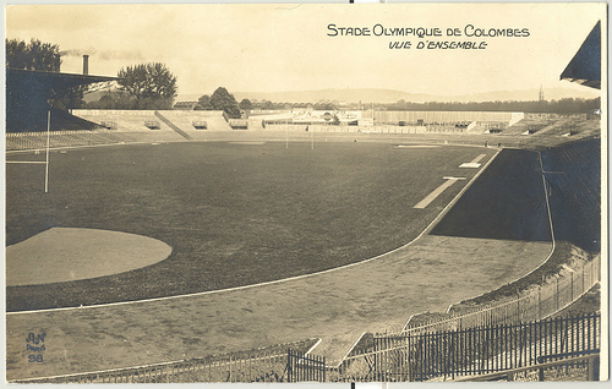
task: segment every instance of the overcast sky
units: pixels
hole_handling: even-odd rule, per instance
[[[381,88],[440,95],[458,95],[490,91],[564,87],[579,89],[585,88],[557,78],[598,20],[605,14],[605,4],[438,4],[318,5],[57,5],[10,6],[7,10],[7,38],[28,39],[33,38],[55,43],[68,52],[63,58],[62,71],[78,73],[82,70],[81,53],[90,54],[90,74],[115,75],[122,66],[158,60],[168,65],[178,78],[179,94],[209,94],[218,86],[225,86],[231,91],[257,91],[262,92],[335,88]],[[415,44],[421,39],[396,37],[327,37],[329,23],[339,26],[370,27],[378,23],[388,27],[464,28],[467,24],[487,28],[528,28],[530,36],[526,38],[487,38],[487,50],[389,50],[389,41],[410,40]],[[462,37],[451,40],[481,41],[483,39]]]

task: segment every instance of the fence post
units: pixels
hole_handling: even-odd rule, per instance
[[[292,378],[291,359],[291,349],[288,349],[287,354],[287,380],[288,382],[292,382]]]
[[[593,357],[588,360],[587,368],[588,372],[588,375],[587,380],[590,381],[599,381],[599,357]]]
[[[322,358],[322,365],[323,373],[322,377],[324,379],[320,382],[326,382],[326,359],[324,355]]]

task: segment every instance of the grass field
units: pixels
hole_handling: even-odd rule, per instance
[[[7,170],[7,244],[14,244],[51,227],[80,227],[113,230],[150,236],[173,246],[173,255],[158,264],[116,275],[66,283],[7,288],[7,307],[8,311],[54,307],[86,305],[212,290],[283,278],[327,269],[362,260],[396,248],[416,237],[467,181],[460,181],[447,190],[425,209],[413,209],[414,205],[442,183],[442,177],[449,175],[471,177],[476,171],[457,167],[482,153],[492,156],[493,151],[466,147],[452,147],[399,149],[389,143],[318,143],[313,151],[308,143],[291,143],[287,150],[282,142],[254,146],[223,143],[201,143],[122,146],[51,153],[51,193],[42,194],[43,170],[39,165],[8,165]],[[19,153],[10,159],[31,159],[41,157]]]

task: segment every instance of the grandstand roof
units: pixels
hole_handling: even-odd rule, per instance
[[[37,71],[6,68],[6,129],[10,132],[43,131],[47,129],[47,113],[50,108],[50,100],[71,88],[81,85],[118,80],[116,77],[95,76],[89,75],[42,71]],[[77,118],[66,116],[70,114],[54,108],[55,112],[52,116],[51,129],[70,129],[74,127],[85,129],[89,126],[81,121],[76,124]]]
[[[561,80],[566,80],[594,88],[601,89],[601,31],[600,22],[597,22],[579,49],[560,76]]]
[[[60,87],[65,88],[88,84],[101,82],[114,81],[118,79],[117,77],[99,76],[67,73],[43,71],[27,70],[7,68],[7,82],[12,81],[18,83],[26,83],[43,84],[47,87],[52,88]]]

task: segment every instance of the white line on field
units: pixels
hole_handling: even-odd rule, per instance
[[[426,208],[429,204],[435,200],[438,196],[458,180],[454,178],[449,178],[442,184],[435,189],[413,207],[413,208],[422,209]]]
[[[496,153],[489,159],[483,168],[479,170],[459,192],[426,227],[419,235],[409,242],[404,245],[377,256],[338,267],[317,272],[276,280],[247,285],[230,288],[192,293],[179,295],[168,296],[130,301],[125,301],[92,305],[42,309],[37,310],[6,312],[6,316],[52,312],[99,308],[144,303],[207,295],[224,293],[283,283],[307,278],[329,273],[350,268],[370,262],[404,249],[410,246],[431,230],[433,227],[459,198],[466,191],[503,149],[498,149]]]
[[[470,163],[474,164],[475,163],[479,163],[485,156],[486,158],[486,154],[479,154],[478,156],[473,159]]]
[[[6,163],[9,164],[46,164],[46,162],[44,161],[8,161],[7,159]]]

